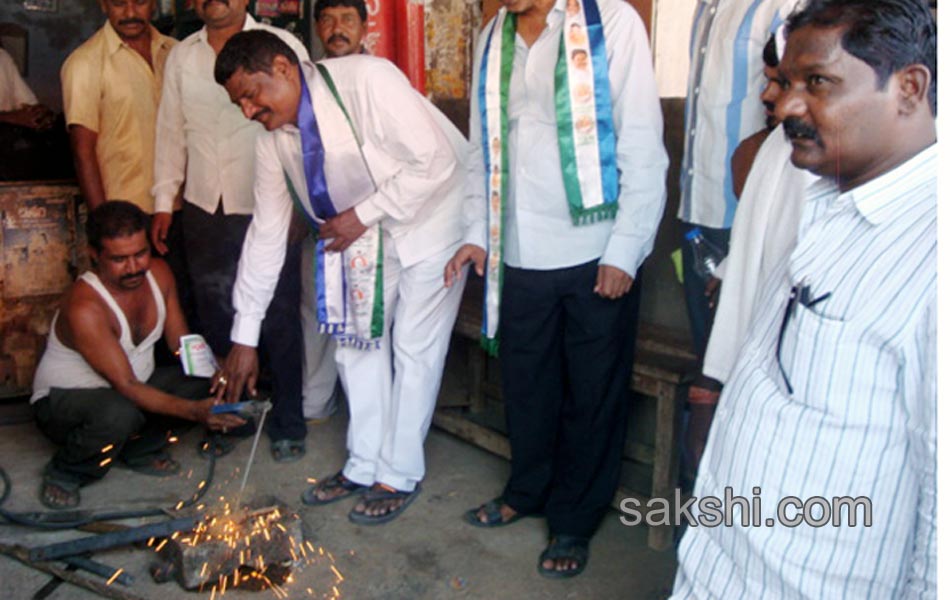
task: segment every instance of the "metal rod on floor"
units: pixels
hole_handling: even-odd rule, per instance
[[[120,572],[116,576],[116,572],[121,570],[85,557],[76,556],[64,558],[64,562],[69,565],[99,576],[107,580],[115,576],[115,582],[128,586],[134,582],[134,577],[128,573]]]
[[[57,577],[68,583],[95,593],[105,598],[113,600],[146,600],[140,596],[132,594],[121,589],[112,587],[98,581],[92,580],[69,571],[66,567],[60,567],[52,563],[31,560],[29,556],[30,551],[25,547],[0,543],[0,554],[4,554],[34,569]]]
[[[33,548],[29,550],[29,558],[33,561],[43,561],[52,560],[129,544],[151,538],[166,537],[176,532],[190,530],[196,525],[199,519],[192,517],[170,520],[108,533]]]
[[[54,576],[32,596],[32,600],[44,600],[52,594],[64,581],[58,577]],[[77,570],[77,567],[71,566],[66,566],[66,570],[71,572]]]

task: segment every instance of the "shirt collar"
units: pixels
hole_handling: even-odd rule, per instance
[[[895,189],[910,190],[929,180],[936,182],[936,168],[937,144],[934,143],[895,168],[850,191],[850,197],[858,211],[873,225],[878,225],[889,220],[903,208],[900,194],[894,194]]]
[[[250,13],[246,13],[244,24],[242,27],[242,31],[246,31],[250,29],[255,29],[260,28],[260,24],[251,17]],[[198,41],[207,43],[207,25],[204,25],[198,32],[196,39]]]
[[[567,0],[556,0],[554,5],[547,15],[546,22],[549,27],[552,27],[562,22],[564,13],[565,13]]]
[[[111,23],[107,20],[103,28],[108,52],[112,55],[124,46],[128,47],[115,30]],[[153,26],[149,23],[150,37],[150,48],[154,58],[157,49],[164,47],[170,42]]]
[[[858,187],[844,193],[839,193],[836,180],[823,176],[805,188],[805,202],[812,202],[822,198],[838,196],[839,200],[853,204],[856,210],[872,225],[879,225],[890,220],[903,209],[901,195],[894,190],[909,190],[928,181],[936,182],[937,154],[937,143],[934,143],[893,169]]]
[[[319,78],[316,68],[312,62],[308,61],[303,61],[300,66],[303,72],[303,79],[300,84],[307,86],[313,99],[314,93],[313,87],[309,83],[318,79],[322,82],[322,78]],[[299,129],[297,123],[289,123],[280,127],[278,130],[292,135],[299,136]]]

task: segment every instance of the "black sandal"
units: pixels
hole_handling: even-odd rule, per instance
[[[584,571],[589,557],[589,542],[591,538],[567,535],[556,535],[551,538],[547,547],[540,555],[537,567],[539,573],[544,577],[562,579],[575,577]],[[577,562],[577,567],[570,569],[558,571],[556,567],[549,569],[543,567],[544,561],[549,560],[555,563],[561,559],[569,559]]]
[[[412,492],[400,491],[384,484],[377,483],[365,494],[360,502],[364,503],[364,511],[357,511],[355,505],[348,515],[348,519],[355,524],[364,525],[380,525],[392,521],[405,511],[421,491],[421,484],[417,484]],[[393,501],[391,500],[403,500],[400,505],[385,513],[378,515],[370,515],[365,513],[373,503]]]
[[[466,512],[464,515],[466,522],[473,526],[485,528],[493,528],[502,527],[513,524],[528,515],[517,513],[512,517],[506,521],[501,513],[501,508],[505,503],[502,496],[500,496],[494,499]],[[483,510],[488,520],[483,522],[477,514]]]
[[[304,504],[310,506],[330,504],[366,490],[367,486],[352,481],[345,477],[342,470],[332,476],[322,479],[302,493],[301,499]],[[325,493],[334,491],[338,489],[344,489],[344,493],[326,498],[322,499],[317,496],[317,492],[321,491]]]

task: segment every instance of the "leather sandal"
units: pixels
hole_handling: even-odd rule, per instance
[[[345,477],[342,470],[332,476],[321,480],[303,492],[301,499],[305,505],[313,506],[318,505],[327,505],[351,496],[362,493],[367,489],[367,486],[354,482]],[[325,493],[332,492],[338,489],[343,489],[345,492],[322,499],[318,497],[317,492],[321,491]]]
[[[560,579],[572,578],[582,573],[586,566],[589,555],[589,542],[591,538],[567,535],[553,535],[547,547],[540,555],[537,567],[539,573],[544,577]],[[543,567],[544,561],[549,560],[556,562],[562,559],[574,560],[578,565],[574,568],[565,570],[549,569]]]
[[[513,524],[528,515],[517,513],[507,520],[504,520],[501,509],[505,503],[502,496],[498,497],[475,508],[468,510],[464,515],[465,521],[471,525],[483,528],[493,528],[502,527]],[[488,521],[482,521],[479,517],[479,512],[484,512]]]
[[[364,511],[357,511],[355,505],[347,517],[351,522],[361,525],[379,525],[387,523],[401,515],[421,492],[421,484],[416,484],[415,489],[409,492],[397,490],[384,484],[378,483],[366,492],[358,503],[364,505]],[[396,500],[402,500],[401,504],[382,514],[376,515],[366,514],[370,507],[377,503],[390,502]]]

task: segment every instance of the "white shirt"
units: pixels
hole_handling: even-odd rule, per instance
[[[32,91],[20,75],[15,63],[10,55],[4,49],[0,47],[0,113],[18,109],[25,105],[33,105],[38,104],[38,100]]]
[[[780,498],[794,496],[800,499],[867,496],[872,504],[872,526],[851,527],[699,527],[690,529],[681,543],[674,598],[934,598],[936,580],[936,206],[937,148],[936,143],[897,168],[849,192],[840,195],[833,181],[822,179],[808,189],[797,243],[784,267],[775,271],[756,307],[751,331],[722,395],[698,475],[695,496],[724,496],[724,487],[732,486],[735,494],[753,498],[752,487],[760,486],[763,516],[772,516]],[[794,392],[788,393],[775,355],[791,286],[808,284],[813,299],[831,295],[809,308],[798,302],[784,329],[780,360]]]
[[[329,192],[338,211],[354,205],[357,218],[367,227],[379,223],[392,237],[400,263],[408,267],[459,242],[462,236],[461,212],[465,178],[461,158],[466,150],[464,138],[439,111],[409,85],[407,78],[389,61],[364,54],[324,60],[363,146],[359,147],[346,119],[316,68],[309,62],[302,64],[325,152],[324,171]],[[256,347],[261,323],[272,297],[285,256],[287,231],[294,207],[287,185],[288,177],[307,212],[312,216],[303,164],[299,129],[294,125],[286,125],[257,139],[254,190],[255,203],[253,217],[243,245],[233,295],[236,313],[231,333],[232,342]]]
[[[699,0],[695,13],[690,43],[691,59],[685,118],[685,141],[680,179],[681,199],[678,217],[686,222],[713,228],[730,228],[734,217],[737,200],[733,191],[731,157],[739,143],[764,125],[765,113],[758,96],[764,85],[762,50],[770,35],[778,29],[799,0]]]
[[[260,124],[245,118],[240,109],[231,102],[226,90],[215,82],[213,73],[216,55],[207,40],[207,27],[202,27],[173,48],[166,62],[164,80],[156,127],[155,184],[152,189],[156,212],[171,212],[175,196],[184,180],[185,184],[185,199],[209,213],[214,213],[221,200],[225,214],[250,214],[253,210],[253,162],[255,137],[264,130]],[[242,30],[263,29],[276,34],[291,47],[301,60],[309,59],[306,50],[297,38],[287,31],[258,23],[248,15]]]
[[[762,144],[750,169],[733,224],[728,259],[719,267],[724,267],[722,274],[717,273],[722,279],[717,308],[703,364],[703,374],[724,383],[732,369],[748,330],[756,296],[774,269],[787,255],[795,241],[806,187],[816,180],[816,176],[791,164],[790,159],[791,146],[785,137],[782,127],[776,127]]]
[[[508,153],[510,174],[505,219],[504,263],[513,267],[547,270],[579,265],[596,259],[621,269],[632,276],[652,250],[665,199],[665,177],[668,160],[662,138],[663,122],[652,66],[652,52],[641,20],[633,8],[621,0],[598,0],[606,42],[620,187],[616,220],[573,226],[569,212],[558,149],[554,94],[554,74],[563,28],[566,0],[558,0],[547,16],[547,27],[529,49],[518,35],[510,84]],[[485,248],[487,241],[487,203],[481,129],[479,86],[479,70],[490,26],[483,30],[476,50],[471,102],[468,194],[466,205],[466,242]]]

